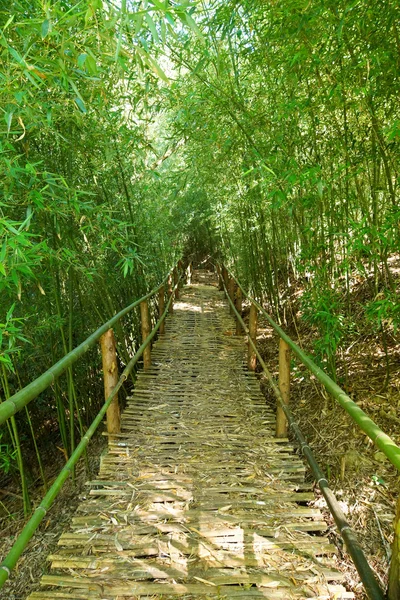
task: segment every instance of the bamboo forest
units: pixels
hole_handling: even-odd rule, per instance
[[[0,600],[158,600],[345,599],[400,600],[400,8],[395,0],[0,0],[0,530]]]

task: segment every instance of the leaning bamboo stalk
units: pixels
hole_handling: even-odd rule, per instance
[[[397,502],[396,514],[394,524],[394,538],[392,546],[392,552],[389,572],[388,581],[388,600],[398,600],[400,597],[400,497]]]
[[[172,298],[171,294],[163,314],[156,324],[149,336],[141,345],[136,353],[124,370],[116,386],[102,407],[71,456],[38,506],[32,516],[26,524],[17,538],[12,547],[0,566],[0,590],[10,576],[11,570],[15,567],[16,563],[59,493],[63,485],[72,472],[80,457],[81,457],[98,427],[101,423],[111,403],[123,384],[127,379],[146,348],[155,336],[162,322],[167,316]]]

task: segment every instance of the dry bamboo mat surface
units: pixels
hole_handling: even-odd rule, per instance
[[[121,434],[110,440],[109,451],[102,458],[98,479],[90,482],[69,530],[60,536],[58,553],[49,556],[53,574],[42,577],[42,589],[29,595],[30,600],[60,599],[91,600],[194,598],[199,599],[234,598],[299,599],[354,598],[342,585],[344,577],[335,567],[335,549],[324,534],[326,525],[319,510],[307,505],[314,497],[310,486],[304,483],[304,465],[287,439],[274,439],[274,414],[268,410],[255,375],[245,370],[245,337],[234,337],[234,322],[222,293],[202,273],[197,273],[197,283],[185,287],[166,323],[166,333],[154,344],[151,368],[140,373],[133,394],[123,415]]]

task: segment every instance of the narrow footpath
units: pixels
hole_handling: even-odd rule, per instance
[[[234,337],[235,324],[222,293],[201,274],[197,274],[198,283],[185,287],[166,323],[166,332],[153,346],[151,369],[140,372],[133,394],[123,415],[121,434],[110,440],[109,451],[102,458],[98,479],[90,483],[69,529],[59,539],[59,553],[49,556],[52,574],[43,576],[41,590],[30,594],[29,599],[113,600],[140,598],[162,599],[179,597],[212,599],[216,598],[321,599],[355,597],[342,586],[344,575],[335,569],[335,548],[324,535],[327,527],[319,510],[307,505],[314,497],[310,484],[304,484],[305,467],[288,439],[274,439],[274,415],[266,406],[256,376],[247,370],[244,360],[246,348],[244,337]]]

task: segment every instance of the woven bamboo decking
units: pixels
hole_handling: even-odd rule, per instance
[[[54,574],[42,577],[42,589],[29,595],[30,600],[60,599],[91,600],[194,598],[199,599],[234,598],[299,599],[354,598],[342,585],[343,575],[335,569],[334,548],[324,534],[327,528],[320,511],[307,505],[314,497],[310,485],[304,483],[305,468],[288,439],[274,439],[274,415],[267,407],[255,375],[244,367],[245,339],[233,336],[234,323],[222,294],[216,287],[200,283],[185,287],[172,315],[167,319],[166,332],[154,345],[151,368],[140,373],[133,394],[123,415],[121,434],[111,441],[108,453],[102,457],[99,479],[89,483],[87,496],[80,504],[70,530],[60,537],[58,553],[49,557]]]

